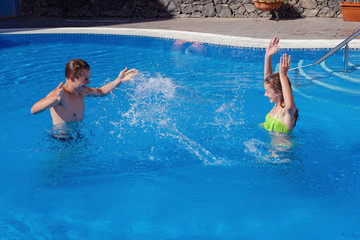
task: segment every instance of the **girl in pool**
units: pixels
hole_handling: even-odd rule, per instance
[[[276,37],[271,39],[265,55],[264,77],[265,79],[264,84],[265,92],[265,96],[268,97],[271,103],[275,103],[275,105],[272,109],[266,116],[265,122],[261,124],[266,130],[284,133],[288,133],[292,132],[298,117],[298,110],[295,105],[290,81],[287,75],[290,65],[291,57],[284,53],[280,60],[279,73],[273,73],[272,68],[272,57],[277,51],[279,47],[279,39]]]

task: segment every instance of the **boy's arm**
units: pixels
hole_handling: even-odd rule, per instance
[[[35,103],[31,109],[31,113],[33,114],[37,114],[40,113],[57,105],[61,102],[61,99],[63,95],[63,82],[61,82],[58,87],[48,94],[47,96],[36,103]]]
[[[275,38],[271,39],[268,47],[266,51],[265,57],[264,70],[264,79],[268,78],[267,77],[273,73],[272,68],[272,57],[277,51],[279,47],[279,40],[277,37],[273,37]]]
[[[284,54],[280,59],[280,65],[279,72],[282,89],[283,94],[284,98],[285,108],[290,114],[291,116],[295,111],[296,107],[295,106],[294,100],[289,78],[287,77],[287,73],[290,67],[291,60],[291,56],[287,57],[287,54]]]
[[[86,88],[86,90],[85,94],[88,96],[90,96],[101,97],[106,95],[118,87],[121,83],[126,81],[133,80],[133,76],[137,75],[137,73],[138,73],[136,69],[132,69],[128,71],[126,67],[124,70],[120,72],[119,76],[113,81],[102,86],[103,87],[97,88]]]

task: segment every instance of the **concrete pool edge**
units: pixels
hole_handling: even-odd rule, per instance
[[[136,36],[151,37],[167,39],[182,40],[194,42],[199,42],[211,44],[239,47],[252,48],[266,48],[270,39],[254,38],[233,36],[209,33],[204,33],[174,30],[152,29],[128,28],[81,27],[66,27],[64,28],[28,28],[6,29],[0,29],[0,34],[103,34]],[[287,48],[296,49],[305,49],[309,48],[322,49],[333,48],[344,39],[301,39],[303,40],[295,39],[281,39],[280,48],[287,49]],[[352,48],[360,49],[360,40],[354,39],[349,43],[349,47]]]

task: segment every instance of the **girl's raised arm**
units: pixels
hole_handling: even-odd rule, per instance
[[[287,73],[290,67],[291,60],[291,56],[288,57],[287,54],[282,54],[284,55],[280,58],[280,62],[279,73],[282,89],[284,100],[286,110],[290,111],[295,109],[295,107],[293,95],[290,83],[290,81],[287,76]]]
[[[279,47],[279,39],[276,37],[275,37],[271,39],[266,51],[265,57],[264,74],[264,79],[265,79],[270,75],[273,73],[272,68],[272,57],[277,51]]]

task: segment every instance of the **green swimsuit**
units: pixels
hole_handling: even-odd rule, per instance
[[[278,113],[274,118],[269,115],[269,113],[266,115],[265,122],[260,124],[259,125],[263,127],[267,130],[270,131],[274,131],[282,133],[288,133],[292,132],[278,119],[278,117],[282,109],[280,109]]]

